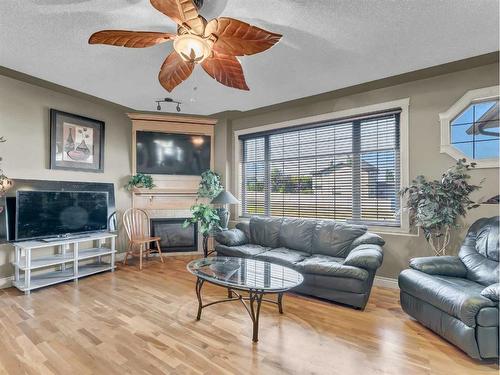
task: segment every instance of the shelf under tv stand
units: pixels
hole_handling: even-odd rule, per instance
[[[77,237],[61,239],[53,242],[47,242],[38,240],[18,242],[13,243],[15,250],[15,260],[13,264],[15,268],[15,277],[14,286],[28,295],[32,290],[59,283],[74,280],[100,272],[111,271],[115,270],[116,234],[107,232],[100,232]],[[59,250],[56,254],[48,254],[39,255],[40,250],[55,247]],[[80,243],[93,241],[95,246],[90,248],[80,249]],[[96,260],[91,263],[86,263],[93,259]],[[105,262],[103,258],[110,259]],[[104,246],[109,242],[109,247]]]

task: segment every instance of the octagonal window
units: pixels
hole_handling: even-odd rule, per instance
[[[500,147],[499,108],[500,86],[492,86],[468,91],[446,111],[439,114],[440,121],[441,139],[440,151],[456,159],[466,158],[475,162],[477,168],[500,168]]]
[[[468,158],[477,160],[499,158],[500,144],[499,111],[499,99],[493,99],[478,102],[474,102],[469,105],[450,122],[450,144]]]

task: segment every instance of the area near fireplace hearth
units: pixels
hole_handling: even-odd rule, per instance
[[[160,245],[164,255],[171,255],[194,254],[202,252],[202,239],[196,225],[183,230],[182,222],[190,216],[190,208],[197,202],[197,191],[200,180],[199,175],[190,175],[191,171],[181,166],[175,170],[175,174],[151,173],[156,186],[152,189],[133,189],[132,194],[132,207],[145,210],[150,218],[152,232],[161,237]],[[184,135],[191,138],[195,143],[210,142],[206,145],[208,160],[201,161],[210,169],[214,169],[214,127],[217,120],[203,117],[170,116],[132,113],[128,115],[132,121],[132,174],[148,171],[155,171],[154,166],[148,165],[141,157],[141,144],[148,134],[162,133],[166,135]],[[180,152],[171,148],[167,140],[157,140],[153,142],[163,142],[163,152]]]

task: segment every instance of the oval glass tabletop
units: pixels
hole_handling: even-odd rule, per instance
[[[269,262],[250,259],[231,257],[211,257],[207,258],[203,258],[192,261],[187,265],[187,269],[196,276],[209,282],[226,287],[242,290],[256,290],[270,292],[283,292],[301,284],[303,281],[303,276],[296,271],[290,268]]]

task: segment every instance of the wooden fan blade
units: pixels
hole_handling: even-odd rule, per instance
[[[281,39],[282,35],[264,30],[241,21],[230,18],[223,17],[209,21],[205,29],[205,36],[215,35],[217,39],[213,47],[214,51],[225,54],[237,56],[250,55],[262,52],[270,48],[277,43]]]
[[[174,88],[185,80],[191,75],[194,68],[194,64],[189,62],[184,61],[178,54],[177,52],[173,51],[166,59],[163,64],[159,73],[158,79],[161,85],[170,93]]]
[[[179,25],[186,25],[196,33],[201,36],[204,32],[206,21],[201,17],[200,17],[197,9],[192,0],[149,0],[154,8],[166,15]]]
[[[249,87],[247,86],[241,64],[235,56],[227,55],[214,52],[213,57],[208,58],[201,63],[203,69],[213,78],[224,85],[230,87],[248,91]]]
[[[148,47],[163,43],[175,38],[176,34],[157,32],[131,31],[116,30],[105,30],[94,33],[89,39],[89,44],[102,44],[127,47],[132,48],[141,48]]]

